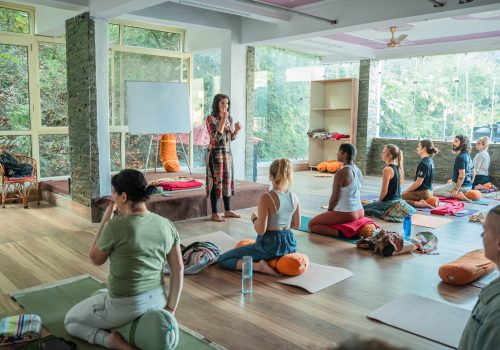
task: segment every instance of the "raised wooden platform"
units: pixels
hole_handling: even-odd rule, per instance
[[[148,200],[147,205],[149,210],[167,218],[173,221],[178,221],[206,216],[211,213],[211,209],[209,200],[207,200],[205,187],[198,189],[179,191],[166,191],[166,193],[172,196],[154,195]],[[231,209],[237,210],[256,206],[257,200],[260,193],[267,191],[269,187],[268,185],[246,181],[235,180],[235,195],[231,197]],[[58,205],[58,201],[65,208],[69,205],[68,198],[70,201],[70,191],[67,180],[42,181],[40,185],[44,198],[53,204]],[[110,197],[106,196],[93,200],[92,205],[87,214],[82,208],[70,208],[71,212],[74,209],[83,216],[89,218],[94,222],[99,222],[102,214],[110,201]],[[189,174],[184,172],[170,173],[161,172],[147,174],[148,181],[166,177],[185,176],[189,175],[193,178],[204,182],[205,178],[204,174]],[[222,202],[220,199],[219,207],[219,211],[223,211]]]

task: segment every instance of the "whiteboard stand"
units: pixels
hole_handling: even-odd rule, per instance
[[[144,171],[144,175],[146,175],[147,170],[151,153],[151,150],[154,136],[153,133],[150,137],[150,141],[148,149],[148,151],[146,159]],[[156,171],[156,158],[154,161],[154,167]]]
[[[186,152],[184,145],[180,136],[180,133],[177,133],[177,140],[178,138],[180,145],[181,143],[182,150],[184,154],[189,171],[190,175],[192,174],[191,168],[189,163],[189,159]]]

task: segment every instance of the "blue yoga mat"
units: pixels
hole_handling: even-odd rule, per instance
[[[309,229],[307,224],[311,221],[311,217],[305,216],[301,216],[301,224],[299,230],[300,231],[305,232],[312,233]],[[332,238],[347,242],[354,244],[356,244],[357,238],[353,239],[348,238],[341,236],[334,236],[318,234],[323,236]]]
[[[500,203],[500,202],[497,201],[493,199],[487,198],[483,198],[479,200],[475,200],[471,201],[471,203],[481,205],[485,205],[487,206],[492,205],[496,203]]]

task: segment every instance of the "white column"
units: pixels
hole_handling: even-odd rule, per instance
[[[110,176],[111,172],[110,163],[110,145],[109,122],[109,54],[108,45],[109,47],[108,35],[108,19],[94,18],[95,24],[95,47],[96,69],[96,87],[97,121],[97,138],[98,150],[99,172],[99,180],[100,196],[111,195],[111,180]]]
[[[239,35],[233,31],[227,31],[222,34],[221,57],[221,93],[229,95],[231,102],[231,114],[233,117],[233,122],[240,122],[242,128],[238,135],[237,139],[231,143],[234,166],[234,175],[235,179],[245,180],[245,141],[246,127],[245,123],[246,117],[246,46],[239,44]]]

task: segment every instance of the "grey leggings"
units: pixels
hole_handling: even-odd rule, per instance
[[[109,329],[120,326],[132,321],[146,312],[150,310],[159,310],[164,308],[166,304],[166,298],[164,288],[157,288],[140,295],[131,297],[117,298],[112,297],[108,294],[106,289],[101,290],[90,297],[82,301],[71,308],[66,315],[64,322],[66,331],[71,335],[84,340],[92,344],[97,344],[104,347],[109,348],[108,342],[108,338],[110,334]]]

